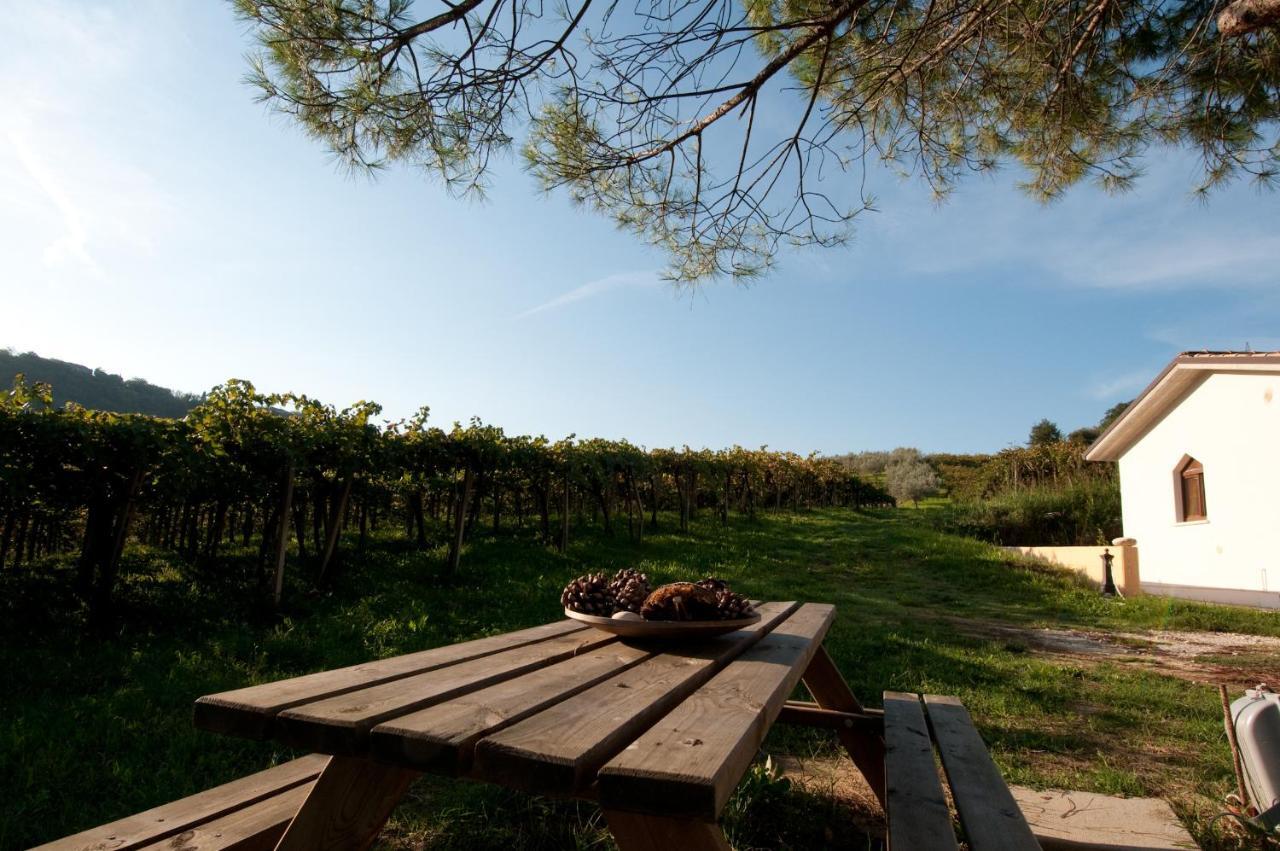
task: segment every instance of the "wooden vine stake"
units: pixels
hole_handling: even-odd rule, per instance
[[[274,585],[273,590],[273,606],[278,608],[282,598],[285,562],[289,533],[289,523],[291,514],[294,485],[295,462],[290,458],[285,475],[278,538],[276,544]],[[302,537],[299,533],[299,542],[301,547]]]
[[[1233,719],[1231,715],[1228,691],[1226,684],[1219,684],[1219,691],[1227,734],[1232,753],[1234,770],[1236,778],[1238,795],[1242,812],[1247,814],[1249,810],[1249,799],[1245,784],[1240,750]]]

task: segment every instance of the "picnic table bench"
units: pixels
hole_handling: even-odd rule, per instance
[[[890,849],[956,849],[956,837],[934,758],[935,741],[968,842],[974,850],[1039,848],[961,703],[951,698],[885,692],[883,711],[868,710],[856,699],[822,645],[835,613],[832,605],[772,602],[759,605],[760,622],[727,635],[685,643],[628,643],[569,620],[402,656],[202,697],[195,703],[194,724],[212,732],[281,742],[314,754],[42,847],[51,851],[160,848],[205,849],[361,849],[369,846],[413,779],[423,771],[487,782],[530,792],[596,800],[620,849],[729,849],[716,819],[775,721],[832,729],[887,811]],[[787,700],[802,681],[816,702]]]

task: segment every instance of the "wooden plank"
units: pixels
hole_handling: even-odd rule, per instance
[[[598,649],[555,664],[383,723],[373,728],[370,734],[370,748],[374,756],[385,761],[443,774],[456,776],[470,770],[475,743],[482,737],[496,732],[574,695],[655,655],[655,648],[612,643]]]
[[[686,819],[662,818],[623,811],[605,809],[604,813],[606,821],[620,851],[713,851],[732,851],[718,824]]]
[[[868,709],[862,713],[853,713],[824,709],[814,703],[795,701],[787,701],[783,706],[777,719],[778,723],[834,730],[846,729],[855,730],[863,730],[875,735],[883,734],[884,718],[883,713]]]
[[[936,742],[965,834],[973,851],[1030,851],[1040,847],[1018,806],[990,756],[966,709],[956,697],[925,695],[924,699],[933,736]]]
[[[301,807],[311,789],[311,783],[287,791],[218,819],[187,830],[171,837],[143,846],[143,851],[235,851],[273,851],[284,832]]]
[[[524,630],[419,652],[201,697],[195,702],[194,721],[196,727],[214,732],[262,739],[271,737],[273,720],[279,712],[295,706],[406,677],[514,648],[584,630],[583,626],[567,619]]]
[[[510,787],[551,795],[581,794],[593,782],[598,768],[782,621],[798,606],[794,603],[770,603],[760,607],[762,621],[742,630],[667,651],[477,743],[471,776]]]
[[[286,710],[277,717],[275,725],[277,739],[296,747],[330,754],[363,755],[368,751],[368,732],[378,724],[484,687],[617,642],[615,637],[592,628],[464,662]]]
[[[884,695],[884,719],[886,786],[886,815],[889,850],[912,851],[916,849],[958,849],[953,825],[938,772],[928,726],[919,695],[887,691]]]
[[[179,800],[40,846],[38,851],[85,851],[108,848],[118,851],[130,851],[173,836],[195,826],[214,820],[292,789],[310,784],[317,778],[329,759],[321,755],[309,755]]]
[[[825,649],[820,647],[811,660],[802,680],[821,708],[856,714],[865,714],[866,710],[854,695]],[[884,744],[882,735],[856,729],[837,729],[837,736],[883,806],[885,802]]]
[[[403,768],[383,765],[368,759],[338,756],[331,759],[277,845],[275,851],[358,851],[370,846],[418,772]]]
[[[828,630],[834,616],[834,607],[826,604],[806,604],[789,617],[606,764],[598,773],[598,794],[601,805],[607,809],[636,811],[666,816],[714,821],[754,758],[769,729]]]

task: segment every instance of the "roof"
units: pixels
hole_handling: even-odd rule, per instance
[[[1085,453],[1085,459],[1092,461],[1118,461],[1121,455],[1156,423],[1213,373],[1280,372],[1280,352],[1205,351],[1182,352],[1172,360],[1125,410],[1093,443]]]

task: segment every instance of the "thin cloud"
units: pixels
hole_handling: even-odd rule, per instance
[[[104,274],[100,266],[89,253],[86,246],[88,237],[82,213],[64,190],[56,176],[40,159],[21,136],[17,132],[9,131],[6,135],[19,163],[61,216],[66,233],[45,246],[45,261],[51,265],[60,265],[63,259],[69,256],[79,261],[89,271],[100,278]]]
[[[1150,370],[1136,370],[1096,382],[1088,390],[1088,394],[1091,398],[1102,401],[1132,396],[1148,384],[1156,372]]]
[[[514,318],[521,319],[624,288],[651,287],[663,282],[656,271],[641,271],[614,274],[582,285],[550,300],[520,313]]]
[[[1138,241],[1124,240],[1101,246],[1096,251],[1071,253],[1071,259],[1060,268],[1065,277],[1075,282],[1105,288],[1158,288],[1191,285],[1257,285],[1277,282],[1276,265],[1280,257],[1280,239],[1261,231],[1251,234],[1198,234],[1183,232]]]
[[[1088,186],[1077,187],[1052,206],[1038,205],[1003,182],[965,186],[942,207],[930,208],[919,198],[904,192],[883,204],[888,212],[868,221],[895,246],[894,257],[898,267],[933,276],[954,276],[957,271],[993,270],[1020,275],[1024,280],[1091,289],[1137,292],[1171,291],[1199,288],[1254,290],[1280,283],[1280,239],[1264,215],[1250,219],[1219,214],[1245,198],[1243,186],[1211,198],[1207,207],[1191,199],[1185,191],[1194,181],[1185,177],[1196,165],[1183,153],[1175,153],[1159,163],[1154,161],[1138,193],[1111,198]],[[1156,207],[1150,200],[1163,196],[1166,201]],[[899,219],[910,223],[906,228],[896,227]]]

